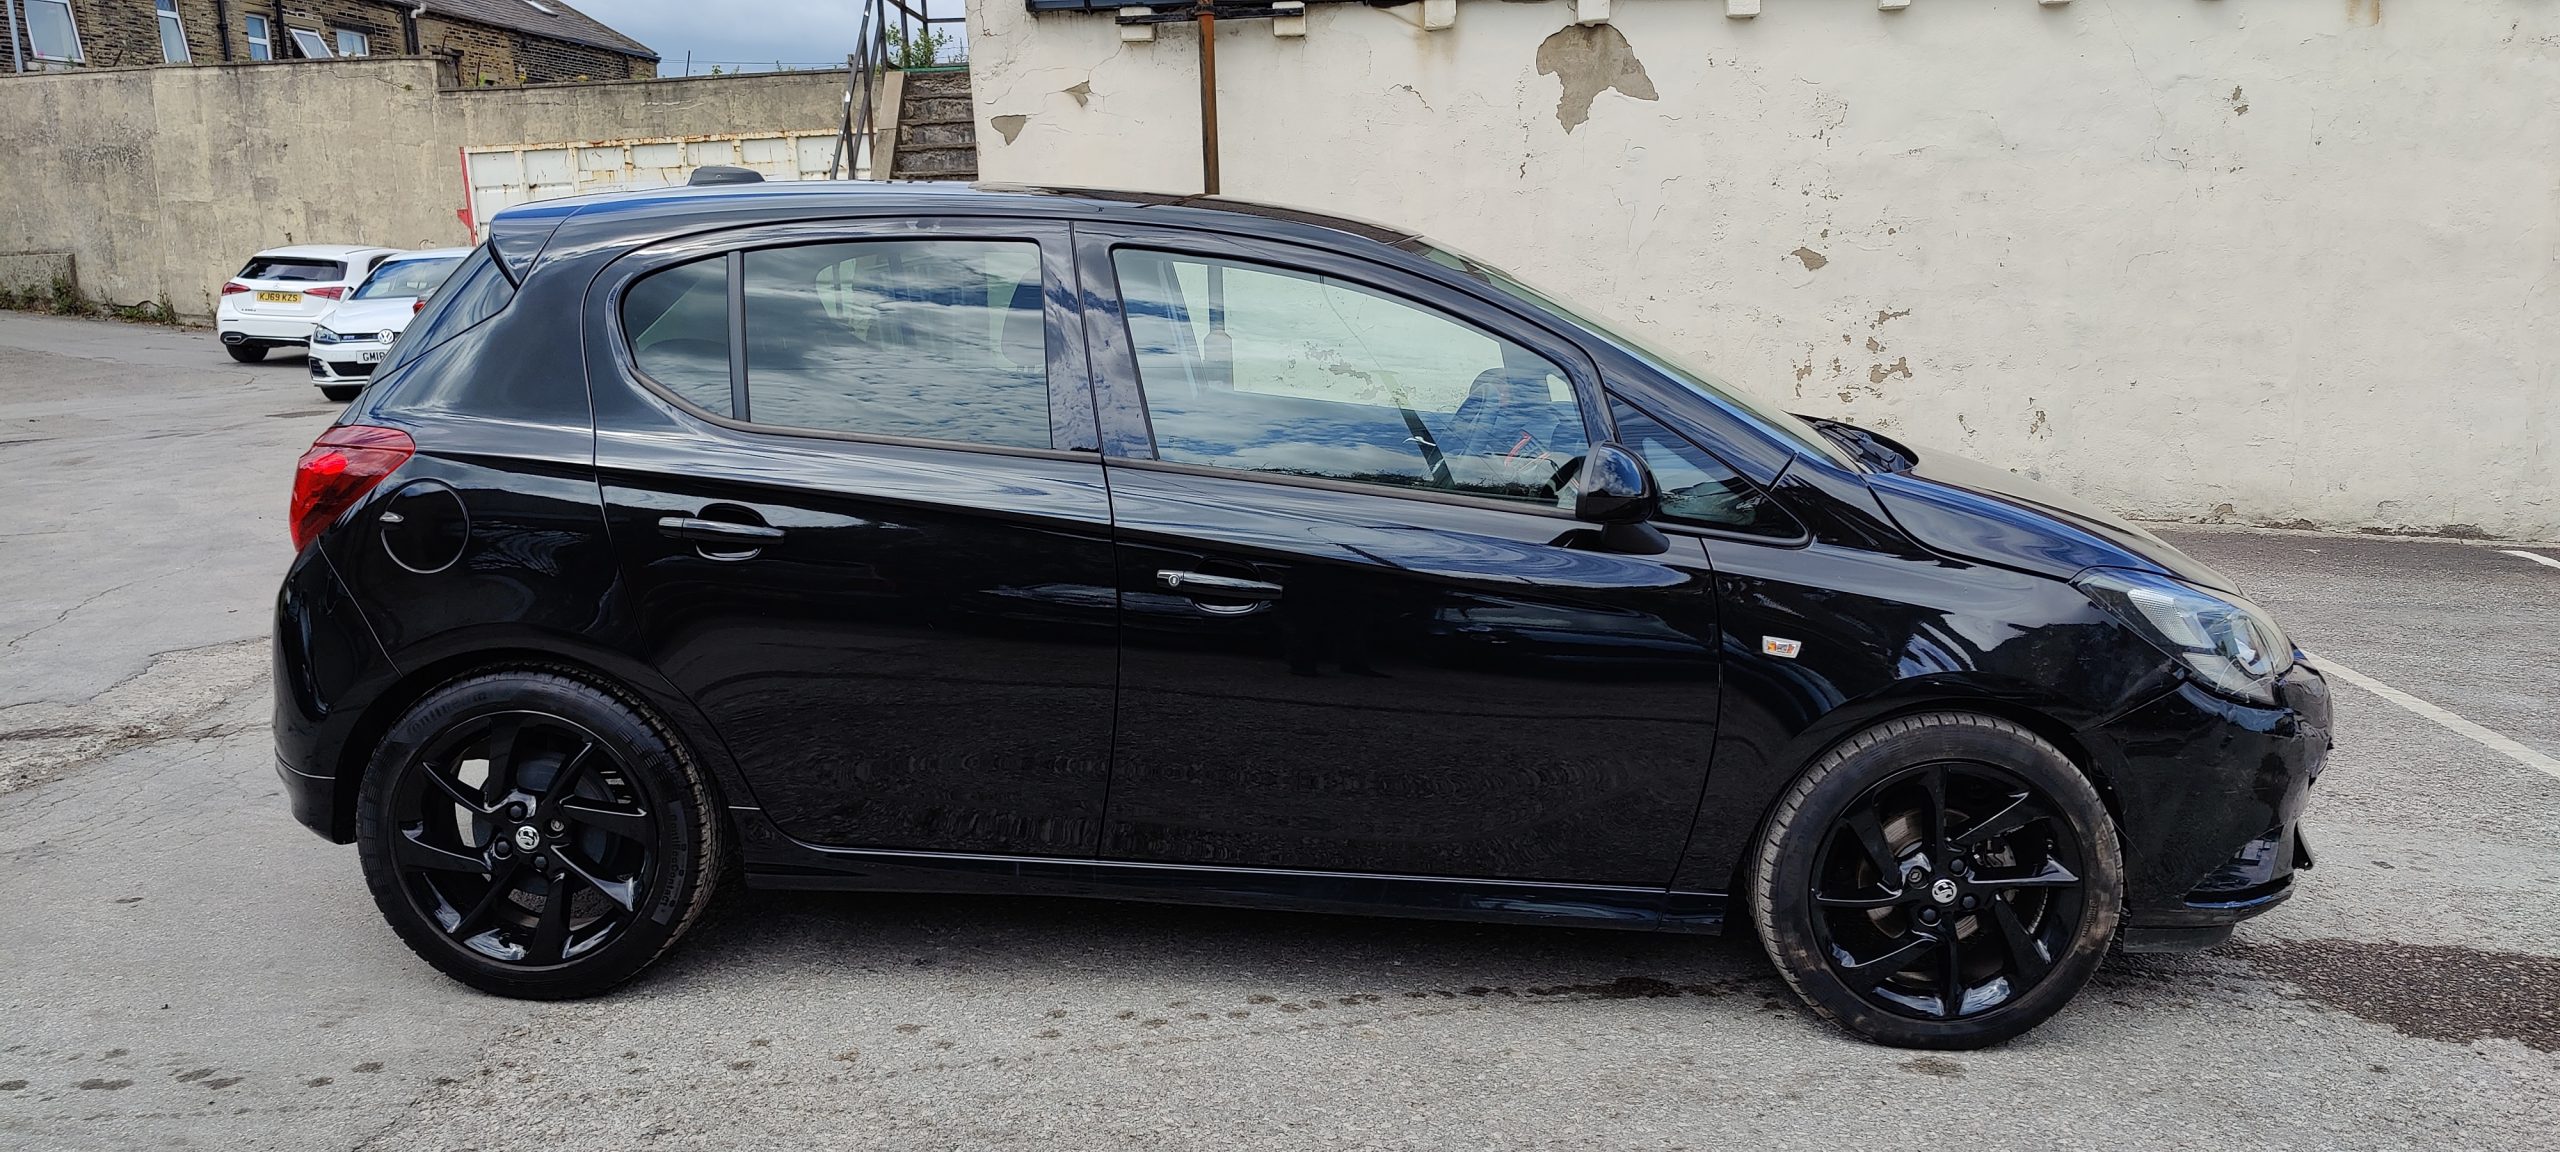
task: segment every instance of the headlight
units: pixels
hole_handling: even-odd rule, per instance
[[[2095,569],[2079,577],[2074,583],[2109,612],[2180,661],[2210,687],[2226,695],[2259,704],[2274,704],[2274,681],[2293,665],[2293,646],[2264,611],[2244,599],[2206,591],[2164,576],[2121,569]]]
[[[312,336],[312,342],[316,344],[334,344],[340,342],[343,338],[340,334],[324,326],[316,326]]]

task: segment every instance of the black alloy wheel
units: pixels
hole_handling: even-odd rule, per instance
[[[268,346],[251,342],[224,345],[226,351],[237,363],[255,363],[265,360],[269,351]]]
[[[1851,739],[1816,764],[1782,802],[1765,841],[1752,894],[1765,945],[1794,986],[1816,1010],[1877,1041],[1921,1047],[1973,1047],[2016,1036],[2051,1015],[2085,983],[2111,939],[2119,913],[2122,871],[2113,825],[2086,778],[2048,743],[2005,720],[1951,713],[1897,720]]]
[[[707,903],[720,857],[719,828],[691,762],[658,725],[620,698],[580,681],[544,672],[514,671],[467,678],[436,689],[395,724],[369,767],[359,802],[359,839],[369,884],[388,919],[420,956],[464,982],[501,994],[546,998],[592,995],[630,978],[669,947]]]
[[[1881,1009],[1941,1021],[1977,1016],[2009,1002],[2042,980],[2070,941],[2085,910],[2084,851],[2041,793],[2005,769],[1955,760],[1915,767],[1868,789],[1834,825],[1819,857],[1813,894],[1815,935],[1835,973],[1850,990]]]

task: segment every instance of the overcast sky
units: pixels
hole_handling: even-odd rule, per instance
[[[682,75],[688,51],[692,53],[695,73],[706,72],[715,62],[725,71],[771,69],[775,63],[838,66],[853,49],[861,14],[859,0],[764,0],[735,4],[690,0],[570,0],[578,9],[649,46],[661,56],[661,75]],[[961,15],[961,0],[930,0],[921,5],[936,16]],[[957,40],[957,25],[947,28]]]

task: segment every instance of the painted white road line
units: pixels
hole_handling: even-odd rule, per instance
[[[2325,656],[2307,654],[2316,670],[2343,680],[2529,767],[2560,780],[2560,761],[2441,707],[2383,683]]]
[[[2560,568],[2560,559],[2538,553],[2520,550],[2502,550],[2505,554],[2521,558],[2554,568]]]

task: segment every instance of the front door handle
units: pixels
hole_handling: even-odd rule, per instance
[[[1279,599],[1283,594],[1283,588],[1276,583],[1190,571],[1162,570],[1156,574],[1158,581],[1167,589],[1190,596],[1231,599],[1266,600]]]

